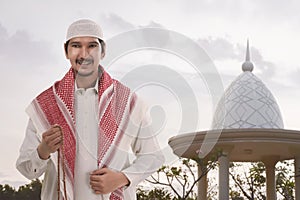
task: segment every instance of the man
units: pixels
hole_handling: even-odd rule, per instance
[[[64,199],[73,200],[89,200],[122,199],[131,200],[136,198],[135,187],[138,183],[157,170],[163,162],[164,159],[151,128],[151,122],[145,104],[128,88],[110,77],[100,64],[100,60],[105,56],[105,45],[101,28],[94,21],[83,19],[71,24],[67,32],[65,47],[65,55],[71,64],[71,68],[62,79],[36,97],[26,110],[29,116],[29,120],[25,138],[20,150],[20,155],[16,164],[17,169],[26,177],[30,179],[37,178],[44,174],[44,178],[41,196],[42,200]],[[135,155],[135,162],[129,163],[129,154],[131,150]]]

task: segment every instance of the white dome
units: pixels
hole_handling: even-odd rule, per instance
[[[224,94],[219,102],[215,112],[212,125],[212,129],[229,129],[252,128],[264,128],[283,129],[283,122],[280,111],[275,99],[272,94],[259,78],[256,77],[251,71],[246,71],[236,78],[226,90]]]

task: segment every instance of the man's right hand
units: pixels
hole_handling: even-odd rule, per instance
[[[42,134],[42,141],[38,147],[37,150],[40,158],[45,160],[49,158],[50,154],[56,152],[60,147],[63,143],[63,139],[61,127],[58,125],[53,125],[51,128]]]

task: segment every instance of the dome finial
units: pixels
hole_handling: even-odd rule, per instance
[[[246,57],[245,61],[250,61],[250,56],[249,43],[249,39],[247,39],[247,46],[246,53]]]
[[[242,69],[244,72],[248,71],[252,72],[254,67],[253,63],[250,61],[250,52],[249,43],[249,39],[247,39],[247,43],[246,56],[245,61],[242,65]]]

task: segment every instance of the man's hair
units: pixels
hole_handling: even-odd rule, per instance
[[[106,49],[106,45],[104,41],[98,38],[99,42],[101,46],[101,57],[102,59],[105,55]],[[70,40],[68,40],[64,45],[64,49],[67,56],[68,54],[68,47]]]

